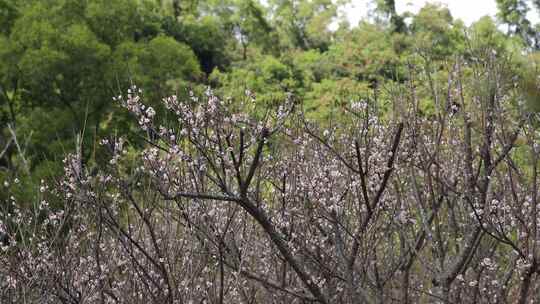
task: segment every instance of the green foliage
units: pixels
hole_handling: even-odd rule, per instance
[[[262,105],[269,105],[282,101],[286,94],[286,91],[291,89],[295,86],[295,82],[292,76],[292,71],[289,67],[270,55],[260,55],[254,58],[252,62],[248,62],[244,65],[232,68],[229,73],[225,73],[215,70],[210,76],[210,81],[219,87],[220,93],[225,96],[233,98],[235,100],[241,100],[245,98],[244,92],[247,90],[251,91],[257,95],[257,101]]]
[[[170,37],[163,36],[159,36],[147,42],[126,42],[120,45],[113,55],[115,59],[115,69],[110,73],[117,77],[137,84],[156,97],[163,97],[168,93],[174,91],[185,80],[196,80],[200,75],[199,65],[196,57],[193,51],[186,45],[177,41]]]
[[[485,17],[472,24],[470,32],[471,40],[471,50],[475,52],[479,52],[484,54],[487,52],[493,52],[502,53],[508,50],[510,41],[498,30],[496,25],[492,19],[488,17]]]
[[[326,50],[329,46],[332,35],[328,27],[337,13],[337,4],[327,0],[301,1],[293,0],[271,0],[270,3],[272,7],[273,18],[273,22],[278,34],[281,47],[286,49],[293,48],[300,48],[304,50],[313,48],[322,50]]]
[[[456,47],[456,42],[454,38],[456,35],[452,17],[449,10],[446,8],[431,4],[428,4],[419,11],[418,15],[415,16],[411,25],[411,29],[414,34],[414,47],[424,56],[437,60],[441,59],[452,54]]]
[[[339,115],[340,110],[345,106],[349,105],[350,102],[367,97],[362,95],[369,90],[369,84],[360,82],[347,78],[343,78],[341,79],[325,79],[318,83],[313,84],[312,90],[306,93],[304,101],[304,110],[308,118],[311,118],[321,122],[339,119],[336,115]]]
[[[525,0],[496,0],[499,11],[498,14],[499,19],[508,26],[507,33],[510,35],[520,38],[528,45],[539,50],[540,47],[540,35],[531,22],[526,16],[530,9]],[[532,1],[537,8],[540,8],[538,1]]]
[[[134,80],[155,97],[163,97],[181,85],[185,87],[191,82],[200,80],[201,74],[198,60],[190,46],[169,37],[160,35],[162,22],[156,5],[149,1],[124,0],[120,1],[93,1],[52,0],[48,1],[24,1],[10,6],[9,14],[5,14],[6,3],[1,3],[1,21],[9,26],[0,36],[0,118],[3,127],[10,123],[24,148],[33,182],[43,176],[42,163],[57,162],[75,147],[74,136],[84,130],[85,157],[90,163],[95,156],[96,137],[115,130],[100,128],[102,120],[115,108],[111,106],[111,98],[121,92]],[[0,164],[9,166],[15,176],[25,172],[20,153],[11,146]],[[7,144],[12,135],[4,128],[0,134],[0,143]],[[118,126],[124,127],[125,115],[120,115],[114,119]],[[61,173],[54,165],[49,174],[53,175]],[[32,193],[35,187],[28,187]]]
[[[204,16],[199,18],[189,15],[178,22],[169,16],[164,17],[162,21],[162,27],[165,34],[173,38],[190,46],[196,54],[203,71],[208,74],[216,67],[224,67],[228,61],[228,57],[225,51],[224,47],[227,43],[226,39],[228,35],[221,26],[217,18],[210,16]]]
[[[246,59],[246,47],[249,45],[253,45],[261,48],[264,52],[276,55],[279,51],[277,48],[279,41],[277,35],[273,33],[273,29],[265,15],[264,8],[259,4],[252,0],[237,0],[235,3],[238,8],[231,17],[230,23],[235,32],[240,35],[240,39],[243,49],[243,59]]]
[[[403,16],[401,16],[397,13],[395,5],[395,0],[376,0],[377,10],[382,13],[385,17],[389,18],[390,23],[392,32],[403,33],[406,29],[406,25]]]
[[[317,50],[302,51],[298,50],[293,52],[288,53],[284,59],[287,64],[292,67],[293,78],[298,82],[297,93],[304,93],[310,91],[313,85],[320,82],[324,79],[330,77],[332,68],[331,63],[330,56]]]
[[[15,21],[18,16],[18,12],[16,7],[11,1],[7,0],[0,0],[0,34],[8,36]]]
[[[99,39],[108,45],[112,46],[116,46],[122,41],[133,37],[137,27],[137,15],[136,8],[133,4],[126,1],[112,1],[103,0],[99,1],[90,1],[85,11],[85,18],[88,22],[89,26]]]
[[[394,48],[392,35],[381,28],[375,25],[364,22],[354,29],[343,38],[341,42],[337,43],[330,48],[328,55],[332,63],[334,77],[345,77],[365,81],[374,80],[379,77],[383,77],[392,79],[399,72],[397,66],[400,60],[398,54]]]
[[[521,86],[526,105],[531,109],[536,112],[540,112],[540,52],[537,52],[530,55],[526,63],[523,67],[521,71],[521,75],[520,86]]]

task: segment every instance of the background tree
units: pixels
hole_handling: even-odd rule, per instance
[[[532,23],[528,20],[527,15],[530,9],[526,1],[520,0],[497,0],[497,4],[499,12],[498,15],[502,22],[508,26],[507,33],[510,35],[516,36],[520,38],[529,46],[538,50],[540,47],[539,43],[538,31]],[[533,2],[537,7],[537,2],[533,1]]]
[[[398,14],[396,10],[395,4],[395,0],[379,0],[376,2],[377,6],[377,10],[387,17],[388,17],[392,26],[392,31],[400,33],[405,32],[407,28],[403,17]]]

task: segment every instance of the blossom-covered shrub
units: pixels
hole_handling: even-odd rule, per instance
[[[8,201],[3,208],[0,233],[7,236],[0,255],[1,299],[7,303],[477,303],[531,302],[539,286],[537,184],[539,153],[535,117],[522,111],[512,78],[504,76],[502,67],[489,60],[473,67],[464,67],[458,59],[448,73],[446,95],[435,89],[432,97],[438,101],[432,114],[421,114],[415,92],[421,84],[411,80],[400,87],[403,92],[390,101],[371,99],[354,101],[342,108],[342,118],[322,128],[304,118],[301,105],[290,94],[276,110],[258,110],[251,91],[241,105],[220,99],[209,90],[202,96],[180,101],[175,95],[162,100],[173,118],[171,125],[158,125],[154,109],[144,105],[143,92],[132,86],[127,95],[114,98],[134,115],[148,144],[133,160],[128,142],[120,138],[102,139],[102,145],[110,151],[110,159],[96,170],[88,170],[77,153],[65,159],[65,179],[54,185],[42,185],[43,201],[24,211]],[[484,91],[471,90],[480,82],[487,87]],[[64,202],[54,206],[47,203],[52,200]],[[420,72],[411,66],[410,74]],[[380,107],[385,101],[392,106]]]

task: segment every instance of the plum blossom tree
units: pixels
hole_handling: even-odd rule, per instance
[[[135,86],[126,95],[114,98],[135,117],[148,145],[138,152],[123,138],[103,139],[102,146],[110,152],[110,158],[96,170],[85,168],[78,153],[65,158],[65,178],[53,186],[41,185],[42,201],[24,212],[10,201],[3,205],[0,231],[9,237],[0,254],[1,300],[8,302],[35,303],[467,303],[531,303],[540,285],[539,241],[537,204],[539,147],[535,116],[513,103],[521,100],[516,83],[500,60],[489,56],[472,64],[459,57],[449,66],[445,90],[425,88],[439,102],[431,113],[422,112],[418,93],[428,76],[425,69],[411,65],[409,79],[389,101],[372,97],[352,102],[342,108],[342,118],[323,127],[305,119],[301,104],[290,94],[277,109],[260,110],[251,91],[239,104],[215,96],[211,90],[183,101],[173,95],[162,100],[170,114],[165,125],[152,107],[145,106],[143,93]]]

